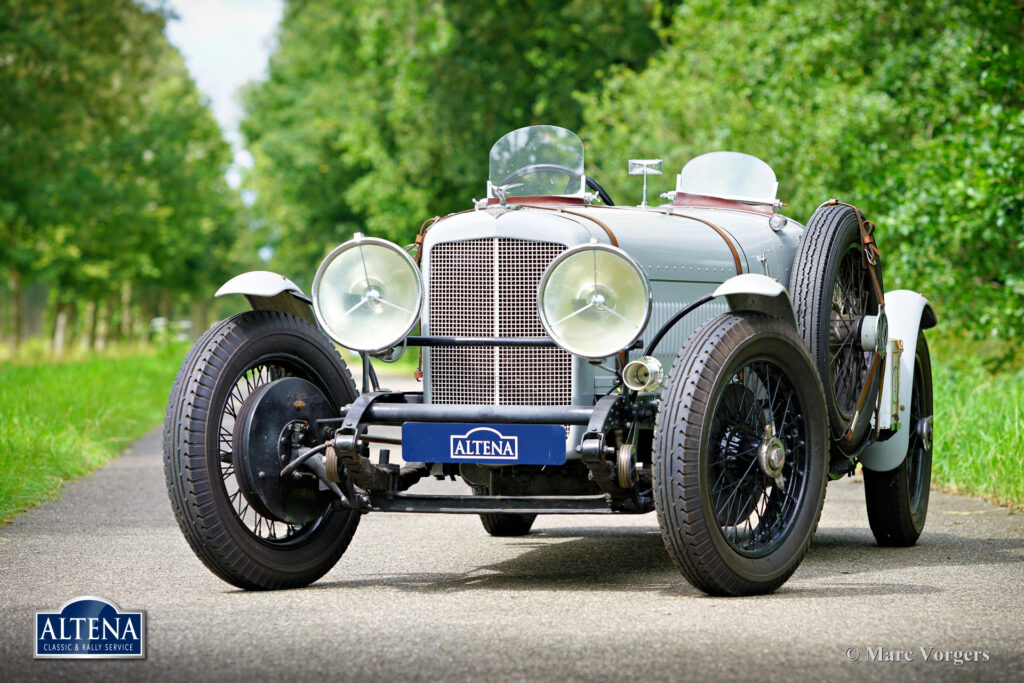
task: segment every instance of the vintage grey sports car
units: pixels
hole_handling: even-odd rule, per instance
[[[629,171],[644,178],[640,206],[618,206],[584,170],[584,147],[575,133],[553,126],[531,126],[508,133],[492,147],[486,197],[464,211],[426,222],[410,248],[360,234],[330,252],[314,276],[311,299],[287,278],[268,272],[248,272],[227,282],[216,294],[243,294],[254,309],[219,322],[200,338],[184,360],[171,394],[165,426],[165,468],[170,498],[183,533],[199,558],[221,579],[247,589],[302,587],[324,575],[344,553],[362,515],[369,512],[478,513],[487,532],[501,537],[527,534],[537,514],[656,513],[666,548],[687,581],[713,595],[743,595],[773,591],[795,572],[819,520],[827,481],[863,469],[870,527],[881,545],[915,544],[926,520],[932,451],[932,384],[928,349],[922,331],[937,322],[928,301],[912,291],[885,291],[872,226],[855,207],[829,199],[802,225],[782,215],[774,172],[765,162],[745,154],[715,151],[685,165],[666,204],[647,205],[647,175],[661,172],[660,160],[631,160]],[[373,362],[395,360],[410,346],[422,354],[422,392],[380,390]],[[408,489],[427,476],[462,477],[474,495],[415,495]],[[363,380],[359,391],[332,341],[362,354]],[[401,439],[379,433],[384,425],[401,426]],[[388,446],[401,444],[402,463],[392,462]]]

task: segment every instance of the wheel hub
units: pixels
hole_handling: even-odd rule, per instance
[[[237,482],[247,502],[264,517],[292,524],[307,524],[317,519],[331,500],[331,493],[320,490],[318,479],[296,472],[283,478],[279,475],[282,468],[292,457],[294,445],[312,446],[315,420],[334,416],[335,412],[329,400],[315,385],[304,379],[289,376],[259,387],[243,403],[235,425],[233,457]]]
[[[933,416],[929,415],[918,420],[915,431],[921,442],[924,450],[932,450],[933,432]]]
[[[786,451],[784,443],[775,435],[773,427],[770,423],[765,428],[765,433],[758,451],[758,462],[763,472],[769,477],[774,480],[777,487],[782,491],[785,487],[785,482],[782,472],[786,458]]]

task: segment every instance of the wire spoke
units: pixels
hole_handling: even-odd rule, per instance
[[[753,359],[734,373],[725,384],[714,408],[709,445],[707,479],[711,504],[725,539],[739,551],[756,556],[768,553],[783,539],[795,522],[802,498],[808,463],[805,446],[807,426],[800,409],[799,398],[792,383],[780,366],[769,360]],[[781,440],[786,452],[782,473],[787,485],[782,489],[760,466],[757,453],[766,440],[765,425],[773,426],[772,437]]]

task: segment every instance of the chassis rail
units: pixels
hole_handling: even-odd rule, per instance
[[[612,514],[618,511],[613,507],[610,497],[606,495],[572,496],[451,496],[397,493],[390,495],[372,494],[367,498],[369,511],[381,511],[415,513],[481,514],[492,513],[541,514]]]

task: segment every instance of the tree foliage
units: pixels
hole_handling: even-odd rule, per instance
[[[786,0],[690,0],[677,6],[643,2],[549,2],[405,0],[388,4],[361,0],[308,0],[289,4],[268,80],[248,91],[245,131],[257,160],[250,181],[281,267],[306,279],[325,249],[359,229],[405,241],[424,217],[464,208],[474,193],[482,195],[488,146],[507,130],[537,122],[580,128],[588,148],[588,170],[620,198],[636,197],[639,189],[624,171],[630,157],[661,157],[670,169],[707,150],[730,149],[759,155],[775,167],[790,215],[805,220],[819,203],[833,195],[858,204],[878,223],[890,287],[915,287],[934,300],[945,318],[977,332],[1002,336],[1024,333],[1024,241],[1021,237],[1024,103],[1021,0],[962,3],[940,0],[793,3]],[[671,189],[669,172],[654,186],[658,191]]]
[[[1024,242],[1021,231],[1024,203],[1024,28],[1022,3],[988,0],[973,3],[927,0],[904,4],[873,0],[854,3],[832,0],[811,3],[690,1],[681,6],[665,36],[668,46],[645,70],[619,70],[603,89],[582,97],[587,109],[584,136],[594,153],[587,164],[622,196],[637,194],[621,163],[630,156],[661,156],[673,167],[697,154],[718,149],[742,151],[762,157],[775,168],[790,215],[805,220],[820,202],[833,195],[860,205],[878,224],[888,288],[915,287],[938,304],[941,318],[977,333],[1006,336],[1024,334]]]
[[[920,288],[952,324],[997,336],[1024,335],[1024,184],[1024,36],[1021,0],[938,0],[793,3],[780,0],[689,0],[684,3],[649,0],[293,0],[288,3],[266,80],[247,88],[243,131],[256,162],[245,183],[256,193],[254,231],[240,228],[248,215],[223,178],[231,153],[179,57],[164,38],[165,10],[130,0],[11,0],[0,7],[0,267],[14,293],[35,282],[49,286],[54,310],[88,301],[94,314],[123,304],[154,313],[191,296],[201,299],[235,268],[239,246],[251,251],[264,242],[276,248],[272,266],[307,285],[324,251],[359,230],[408,242],[424,218],[464,208],[484,191],[488,148],[501,134],[521,126],[543,122],[580,130],[587,146],[588,170],[624,204],[639,196],[638,183],[624,173],[627,158],[663,157],[669,172],[701,152],[730,148],[762,157],[775,167],[790,215],[803,220],[830,195],[858,204],[878,223],[888,286]],[[670,189],[672,173],[666,172],[651,192]]]
[[[308,0],[289,3],[279,33],[279,47],[271,59],[268,79],[248,90],[243,131],[257,162],[248,182],[258,193],[256,210],[264,220],[277,253],[276,264],[307,283],[324,251],[358,230],[408,241],[425,218],[468,206],[473,197],[483,195],[489,146],[506,131],[536,122],[579,128],[583,109],[574,93],[595,88],[613,65],[641,68],[658,47],[662,5],[648,0],[465,0],[458,2],[411,0],[383,3],[368,0]]]
[[[148,9],[132,0],[56,0],[45,3],[15,0],[0,6],[0,156],[0,265],[19,287],[40,281],[50,287],[55,306],[87,301],[95,304],[133,292],[126,300],[179,298],[200,291],[208,297],[210,286],[231,269],[227,261],[242,206],[223,176],[232,154],[179,56],[162,35],[166,17],[161,9]]]

